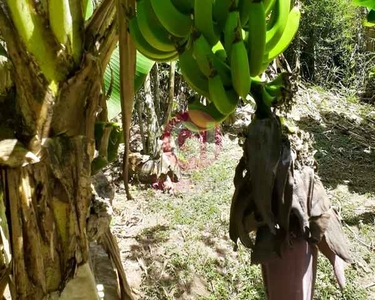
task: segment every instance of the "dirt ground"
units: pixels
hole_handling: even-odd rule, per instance
[[[233,192],[232,180],[235,166],[242,153],[235,136],[226,136],[219,157],[203,167],[183,172],[183,178],[175,187],[174,194],[166,194],[143,185],[132,185],[133,200],[126,202],[122,184],[118,184],[114,204],[114,215],[111,227],[118,240],[124,267],[130,284],[138,299],[265,299],[259,267],[250,265],[250,252],[241,246],[238,252],[233,252],[233,245],[228,236],[229,212],[231,196]],[[346,270],[348,285],[343,294],[339,291],[330,266],[326,259],[320,255],[316,288],[314,299],[375,299],[375,115],[374,107],[361,103],[354,97],[344,97],[311,88],[300,88],[296,106],[289,116],[302,129],[312,134],[319,174],[326,188],[332,203],[341,214],[344,229],[349,239],[354,261]],[[200,153],[190,153],[185,159],[196,157]]]

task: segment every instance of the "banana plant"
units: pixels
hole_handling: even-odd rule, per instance
[[[94,158],[95,122],[106,119],[103,89],[103,74],[120,37],[126,36],[127,24],[119,27],[114,0],[94,1],[98,4],[93,7],[91,0],[3,0],[0,6],[0,34],[1,38],[0,57],[7,60],[11,66],[12,84],[8,93],[0,98],[0,134],[5,134],[0,139],[0,210],[8,212],[1,215],[1,229],[6,222],[10,234],[0,234],[0,248],[11,249],[9,255],[0,255],[0,299],[5,286],[9,281],[12,299],[70,299],[75,298],[98,299],[94,275],[90,265],[89,244],[96,239],[88,227],[88,220],[92,198],[91,185],[91,163]],[[134,299],[127,283],[116,246],[108,229],[102,242],[113,250],[110,254],[118,271],[122,299]],[[105,138],[114,140],[113,147],[120,141],[108,133],[119,131],[117,126],[101,126]],[[128,12],[134,11],[135,1],[123,0],[117,2]],[[108,154],[108,160],[114,157],[111,149],[99,149]],[[118,34],[118,28],[124,36]]]
[[[92,171],[93,175],[106,166],[116,158],[119,144],[124,142],[123,133],[117,123],[113,122],[97,122],[95,126],[96,151],[97,150],[99,154],[91,163]],[[121,82],[120,71],[120,59],[119,46],[117,46],[111,56],[110,61],[105,70],[104,75],[104,83],[108,100],[107,103],[107,109],[108,119],[111,120],[120,114],[122,109],[121,104],[121,95],[120,86]],[[141,53],[137,51],[136,56],[136,62],[134,78],[134,94],[140,89],[148,74],[152,68],[155,62],[147,58]],[[86,15],[87,19],[91,16],[92,10],[87,10]]]
[[[108,119],[110,120],[117,116],[121,112],[120,91],[120,65],[119,48],[117,47],[112,54],[110,61],[104,73],[104,82],[108,97],[107,107],[108,111]],[[134,92],[137,92],[141,87],[147,75],[152,68],[155,62],[151,60],[146,57],[141,53],[137,51],[136,56],[136,67],[134,83]]]

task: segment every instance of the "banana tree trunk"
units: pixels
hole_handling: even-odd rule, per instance
[[[87,269],[88,257],[88,241],[86,233],[86,221],[88,217],[91,196],[90,179],[90,166],[94,151],[94,129],[95,114],[99,99],[96,95],[100,94],[100,76],[94,59],[89,56],[86,59],[86,67],[68,81],[54,94],[36,78],[26,78],[28,83],[16,81],[16,98],[8,101],[16,101],[15,115],[20,116],[20,129],[17,134],[26,138],[18,140],[14,137],[2,141],[2,149],[9,149],[7,156],[3,152],[0,179],[4,186],[3,199],[10,233],[9,240],[13,263],[10,271],[15,287],[14,299],[42,299],[51,293],[59,291],[82,268]],[[87,280],[86,291],[92,300],[97,298],[94,280]],[[45,96],[44,101],[38,110],[32,110],[26,99],[38,106],[41,100],[34,96]],[[1,124],[7,120],[0,120]],[[54,132],[59,134],[50,135]],[[18,152],[13,151],[17,148]]]
[[[50,5],[51,28],[43,26],[46,14],[37,15],[44,9],[42,4],[36,8],[34,1],[10,0],[0,6],[0,32],[6,43],[7,53],[12,64],[14,85],[4,99],[0,99],[0,113],[0,126],[0,250],[0,299],[5,285],[9,285],[13,299],[98,299],[94,277],[89,264],[87,225],[92,195],[90,177],[95,148],[94,125],[98,114],[106,109],[102,91],[102,73],[117,42],[114,3],[110,0],[103,0],[83,32],[83,18],[77,1],[69,1],[71,11],[67,15],[72,18],[72,23],[57,24],[52,7]],[[64,29],[68,32],[68,43],[63,47],[67,37],[61,34]],[[130,292],[121,299],[132,299]],[[62,28],[71,24],[72,28]]]

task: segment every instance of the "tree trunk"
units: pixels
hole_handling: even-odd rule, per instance
[[[175,62],[170,62],[169,82],[168,91],[168,98],[167,109],[164,118],[163,124],[163,128],[167,128],[166,127],[169,121],[172,110],[173,105],[174,101],[174,97],[175,91],[174,87],[175,85],[175,69],[176,65]]]
[[[144,106],[145,112],[147,116],[147,135],[148,133],[146,154],[148,154],[155,157],[159,150],[158,139],[160,136],[160,127],[157,116],[155,112],[155,108],[154,103],[152,97],[150,75],[147,75],[144,85],[145,98],[144,102]]]
[[[24,152],[24,157],[17,157],[16,164],[8,165],[6,161],[1,168],[0,181],[5,184],[4,199],[8,225],[10,229],[10,242],[13,259],[12,277],[16,287],[16,295],[12,295],[14,299],[42,299],[52,292],[60,290],[75,274],[78,268],[88,263],[88,240],[86,234],[86,221],[88,217],[91,194],[90,181],[90,167],[94,152],[94,131],[95,114],[99,98],[94,96],[100,94],[100,87],[98,69],[94,59],[89,56],[86,59],[86,68],[66,82],[61,90],[54,97],[45,86],[37,84],[33,78],[29,78],[30,85],[16,82],[16,100],[19,107],[16,113],[21,114],[23,124],[28,124],[27,129],[38,128],[39,119],[49,120],[50,129],[40,130],[43,137],[38,145],[37,135],[31,138],[29,148],[39,149],[30,153],[24,143],[11,138]],[[33,115],[27,115],[21,111],[26,111],[31,107],[23,107],[27,103],[23,100],[31,97],[30,92],[40,96],[38,89],[43,87],[50,103],[55,103],[54,107],[50,106],[44,110],[38,110],[38,119],[32,119]],[[86,292],[97,298],[93,280],[92,285]],[[50,137],[50,132],[61,133]],[[76,104],[74,110],[70,109],[72,103]],[[28,160],[29,156],[34,157],[33,161]],[[26,131],[18,133],[26,136]],[[32,85],[37,86],[33,90]]]
[[[55,52],[61,46],[51,35],[48,28],[42,26],[45,15],[30,8],[30,2],[22,10],[18,10],[19,0],[10,0],[0,7],[0,29],[2,38],[6,41],[8,54],[14,69],[14,87],[4,101],[0,101],[0,111],[7,110],[7,114],[0,114],[0,124],[5,127],[0,129],[0,246],[0,299],[2,295],[4,278],[9,285],[13,299],[98,299],[93,273],[89,265],[87,222],[92,194],[90,178],[95,146],[94,125],[98,114],[106,109],[102,90],[102,73],[117,42],[116,25],[114,17],[115,11],[113,1],[103,0],[83,32],[82,17],[75,1],[70,1],[73,25],[72,53],[63,48]],[[22,15],[35,25],[32,39],[26,40],[28,28],[19,23],[22,18],[13,17],[18,13]],[[33,52],[37,49],[46,53],[45,57]],[[121,299],[132,299],[130,294]]]
[[[135,97],[135,104],[137,112],[139,126],[141,139],[142,143],[142,148],[144,152],[147,151],[147,147],[145,135],[144,130],[143,116],[143,112],[144,108],[143,101],[138,93]]]
[[[158,116],[158,119],[161,124],[162,120],[162,115],[160,101],[160,84],[158,63],[155,63],[151,71],[152,78],[153,84],[154,103],[156,115]]]

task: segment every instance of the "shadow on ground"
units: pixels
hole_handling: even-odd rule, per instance
[[[342,184],[347,185],[350,191],[362,194],[371,193],[375,193],[375,122],[372,120],[364,120],[359,123],[342,114],[335,112],[322,112],[321,115],[323,122],[320,122],[308,117],[301,119],[298,123],[299,127],[304,130],[313,133],[315,138],[315,143],[314,147],[317,151],[315,157],[318,163],[318,172],[325,185],[333,189]]]
[[[166,255],[166,248],[172,246],[167,243],[175,237],[170,236],[172,229],[168,226],[159,224],[155,226],[146,228],[136,237],[137,244],[131,246],[131,254],[127,259],[137,261],[143,271],[142,285],[155,287],[152,289],[147,289],[147,299],[187,299],[186,296],[196,292],[196,290],[200,288],[205,290],[205,283],[201,282],[199,278],[195,276],[191,276],[191,269],[188,263],[181,259],[178,254],[174,255]]]

